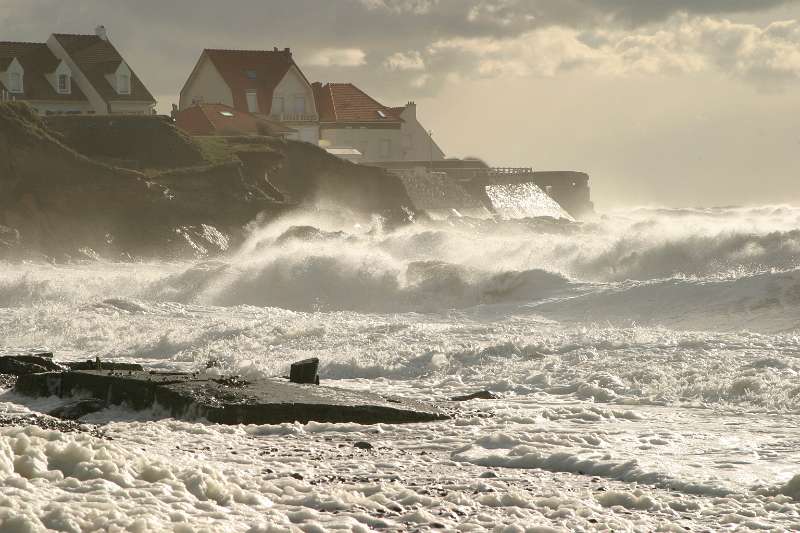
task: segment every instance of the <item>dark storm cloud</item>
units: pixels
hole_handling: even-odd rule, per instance
[[[335,81],[355,81],[395,98],[418,91],[433,91],[447,73],[470,74],[467,70],[479,67],[475,57],[475,46],[514,39],[556,25],[579,29],[583,32],[619,30],[662,21],[679,12],[694,14],[721,15],[760,10],[798,2],[786,0],[547,0],[233,0],[225,2],[206,0],[86,0],[79,2],[44,0],[0,0],[0,39],[44,40],[50,32],[89,32],[97,24],[106,24],[110,34],[155,93],[162,95],[176,95],[203,47],[252,48],[291,47],[311,78]],[[564,64],[584,64],[593,54],[591,50],[576,50],[573,42],[568,53],[578,57]],[[442,42],[435,57],[429,52]],[[514,54],[514,46],[504,48],[508,54]],[[484,74],[494,71],[482,63]],[[547,41],[551,48],[565,48]]]

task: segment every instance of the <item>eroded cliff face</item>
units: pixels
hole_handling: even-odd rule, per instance
[[[360,166],[339,159],[311,144],[258,137],[193,139],[180,132],[167,120],[157,117],[64,117],[42,120],[23,103],[0,104],[0,259],[41,258],[60,260],[103,257],[108,259],[196,257],[220,253],[244,239],[247,225],[256,218],[265,222],[292,209],[304,209],[313,204],[328,204],[383,217],[390,223],[404,223],[414,207],[400,179],[382,169]]]
[[[242,226],[262,211],[280,212],[282,206],[273,199],[253,192],[241,172],[241,165],[234,164],[198,167],[160,173],[161,179],[137,171],[111,166],[82,155],[62,142],[64,138],[52,130],[23,104],[0,104],[0,227],[0,257],[29,257],[44,256],[58,260],[98,256],[114,259],[137,257],[171,257],[218,252],[236,240]]]

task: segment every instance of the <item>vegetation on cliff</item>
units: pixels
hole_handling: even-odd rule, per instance
[[[337,158],[311,144],[264,137],[188,137],[162,117],[105,116],[40,118],[24,103],[0,103],[0,258],[40,256],[62,259],[99,256],[114,259],[137,257],[170,257],[219,253],[244,237],[244,227],[258,216],[275,217],[294,207],[325,201],[358,211],[380,214],[392,221],[405,220],[407,210],[413,206],[400,180],[382,169],[356,165]]]

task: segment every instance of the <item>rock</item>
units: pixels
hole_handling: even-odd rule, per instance
[[[40,353],[42,354],[0,356],[0,374],[7,374],[19,376],[30,374],[63,370],[65,368],[52,361],[52,353]]]
[[[359,441],[354,443],[354,447],[359,448],[357,449],[369,450],[373,449],[373,447],[370,443],[363,441]]]
[[[482,390],[468,395],[458,396],[451,398],[451,401],[467,401],[475,399],[499,399],[499,395],[486,390]]]
[[[142,371],[143,369],[142,365],[133,363],[127,363],[105,362],[98,359],[94,361],[90,360],[77,362],[69,362],[64,364],[71,370],[77,371],[82,370],[103,370],[126,371]]]
[[[374,393],[327,387],[310,387],[274,378],[263,379],[250,382],[232,378],[210,379],[187,373],[127,372],[89,370],[20,375],[15,387],[15,392],[33,396],[69,396],[80,391],[105,400],[108,405],[125,404],[134,409],[147,409],[157,403],[168,415],[176,418],[205,419],[213,423],[228,424],[274,424],[298,422],[358,423],[362,424],[427,422],[448,419],[446,414],[433,405],[409,400],[386,397]]]
[[[48,415],[65,420],[76,420],[87,414],[95,412],[104,409],[106,406],[104,401],[96,398],[78,400],[57,408],[48,413]]]
[[[300,384],[319,384],[319,378],[318,374],[319,360],[317,357],[296,362],[291,365],[290,376],[290,382]]]

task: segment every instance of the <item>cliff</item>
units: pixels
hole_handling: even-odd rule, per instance
[[[244,238],[244,227],[257,217],[268,220],[300,205],[324,201],[358,211],[378,214],[394,222],[404,221],[412,204],[400,180],[381,169],[353,165],[309,144],[262,137],[189,138],[162,117],[107,116],[103,117],[57,117],[42,119],[21,103],[0,104],[0,259],[42,257],[63,260],[86,257],[115,259],[198,256],[220,253]]]
[[[117,259],[132,257],[172,257],[212,253],[224,250],[241,233],[241,226],[264,210],[277,214],[286,207],[276,200],[257,193],[241,173],[241,165],[230,164],[208,165],[198,156],[196,167],[145,172],[111,165],[83,154],[66,144],[71,138],[51,128],[23,104],[0,104],[0,227],[0,257],[18,257],[45,256],[61,260],[84,256]]]

